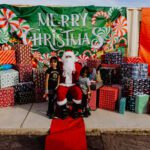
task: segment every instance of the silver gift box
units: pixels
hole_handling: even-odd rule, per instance
[[[0,88],[3,88],[13,86],[18,84],[19,82],[19,75],[18,71],[17,71],[13,69],[8,69],[10,70],[6,70],[0,71]]]

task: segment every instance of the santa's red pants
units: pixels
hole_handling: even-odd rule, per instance
[[[73,102],[77,104],[81,104],[82,94],[82,92],[79,86],[74,85],[70,87],[65,87],[67,86],[60,85],[57,90],[57,103],[60,107],[61,106],[67,103],[67,101],[66,97],[68,92],[70,93],[73,99]]]

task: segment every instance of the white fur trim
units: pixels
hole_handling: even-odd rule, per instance
[[[67,103],[67,99],[62,100],[64,101],[57,101],[57,104],[60,106],[65,105]]]
[[[81,104],[81,100],[77,100],[73,99],[73,102],[76,104]]]
[[[73,51],[67,51],[69,52],[64,52],[63,57],[62,55],[62,59],[63,63],[66,58],[64,57],[69,56],[71,56],[75,63],[76,59],[76,57]]]
[[[63,53],[65,54],[63,55],[68,56],[75,56],[74,52],[72,51],[68,51]]]

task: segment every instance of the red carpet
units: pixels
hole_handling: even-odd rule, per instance
[[[45,150],[87,150],[86,137],[85,131],[85,127],[84,122],[82,118],[74,119],[70,118],[64,119],[66,120],[57,119],[53,119],[52,122],[50,132],[50,136],[49,134],[46,138],[45,145]]]

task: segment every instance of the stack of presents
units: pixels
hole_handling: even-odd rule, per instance
[[[148,64],[143,63],[141,59],[138,57],[123,57],[121,53],[122,52],[110,52],[105,54],[103,62],[101,62],[100,66],[97,68],[99,72],[100,70],[102,81],[103,79],[103,86],[100,87],[93,92],[92,90],[93,97],[91,97],[91,101],[89,104],[93,111],[94,106],[99,108],[108,110],[113,111],[117,111],[122,114],[124,114],[126,110],[140,114],[143,113],[149,113],[150,107],[150,102],[149,98],[150,90],[150,78],[148,78]],[[87,62],[89,67],[90,62]]]
[[[45,100],[40,96],[44,94],[44,88],[45,72],[42,70],[33,69],[32,67],[31,58],[31,47],[27,45],[20,44],[16,44],[10,49],[1,49],[0,52],[0,107],[12,106],[15,104],[23,104],[35,102],[40,102]]]
[[[150,106],[149,96],[150,92],[150,80],[148,77],[148,64],[144,64],[139,57],[123,57],[121,52],[110,52],[105,54],[103,62],[96,59],[92,59],[87,61],[87,66],[93,70],[93,74],[90,75],[91,81],[91,99],[89,103],[91,110],[96,110],[97,107],[108,110],[114,111],[118,110],[119,113],[124,114],[125,110],[127,110],[138,113],[147,113]],[[0,107],[12,106],[15,104],[23,104],[37,102],[41,102],[45,101],[42,97],[45,91],[44,89],[45,77],[45,70],[36,69],[32,67],[31,54],[31,47],[27,45],[20,44],[16,44],[11,48],[0,49]],[[103,83],[98,81],[97,80],[97,69],[99,73],[100,72]]]

